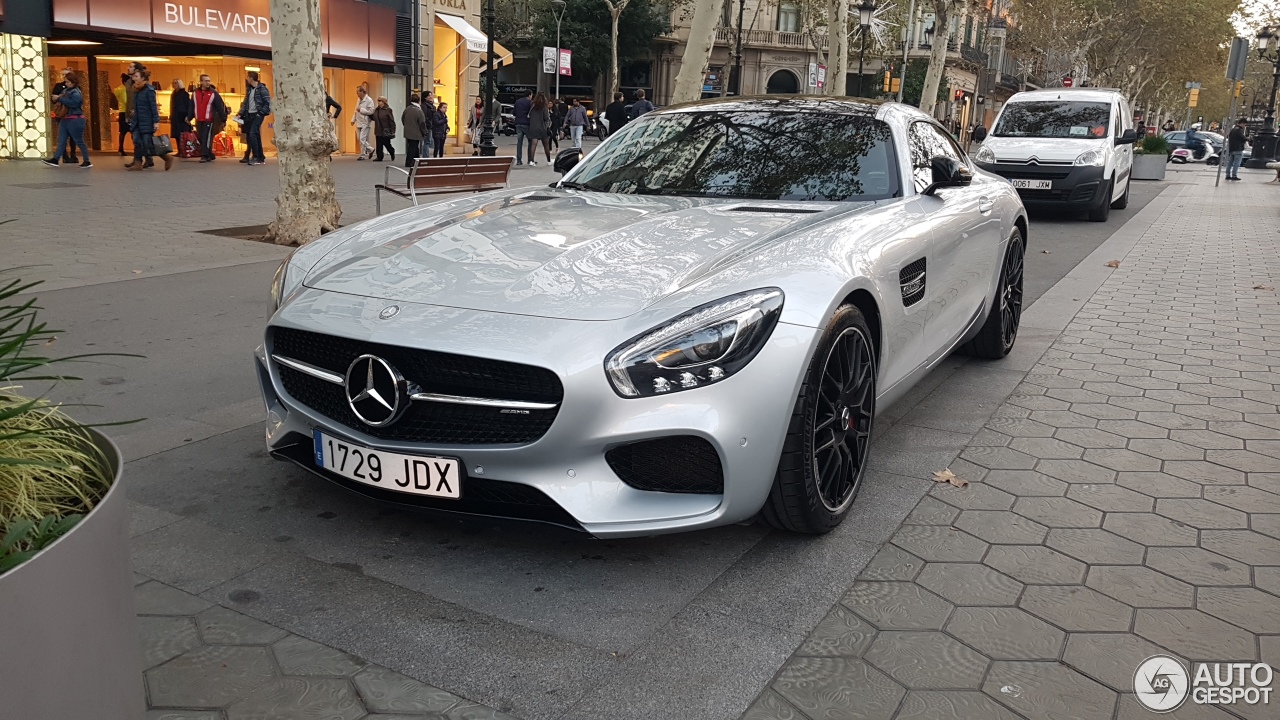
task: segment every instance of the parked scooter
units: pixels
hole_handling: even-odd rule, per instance
[[[1174,163],[1183,164],[1203,162],[1207,165],[1212,166],[1218,165],[1220,161],[1220,156],[1207,141],[1203,141],[1194,151],[1186,148],[1179,148],[1172,151],[1170,159]]]

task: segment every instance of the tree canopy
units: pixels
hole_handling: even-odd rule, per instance
[[[561,47],[572,50],[575,75],[582,70],[597,78],[608,74],[611,60],[610,55],[611,16],[604,0],[567,0],[567,5],[561,25]],[[671,29],[670,20],[672,6],[668,0],[631,0],[619,18],[618,53],[620,66],[647,58],[654,39]],[[529,47],[555,47],[556,25],[549,0],[531,0],[529,7],[531,22],[531,35],[519,43]]]

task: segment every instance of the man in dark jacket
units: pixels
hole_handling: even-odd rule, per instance
[[[261,128],[266,116],[271,114],[269,90],[259,80],[259,72],[249,71],[246,78],[246,97],[244,103],[243,125],[247,144],[249,149],[249,158],[240,162],[250,165],[265,165],[265,157],[261,135]]]
[[[532,90],[526,90],[523,96],[514,103],[514,123],[516,127],[516,166],[523,165],[523,147],[530,128],[529,113],[532,107]],[[533,161],[532,148],[532,140],[530,140],[530,160]]]
[[[180,142],[183,133],[191,131],[190,121],[193,116],[190,95],[186,89],[183,80],[175,78],[172,82],[172,91],[170,101],[169,117],[170,127],[170,137],[176,148]]]
[[[1226,180],[1240,180],[1238,172],[1243,160],[1243,154],[1247,140],[1246,128],[1248,123],[1243,117],[1236,121],[1228,136],[1227,148],[1229,156],[1226,172]]]
[[[619,131],[624,127],[628,120],[628,115],[624,100],[624,95],[620,92],[614,93],[614,101],[605,108],[605,120],[607,121],[609,134],[611,135]]]
[[[432,147],[432,138],[431,127],[420,104],[421,98],[416,92],[410,96],[409,104],[402,113],[401,122],[406,143],[406,157],[405,168],[412,168],[415,161],[419,156],[424,139],[428,148]]]
[[[634,120],[647,113],[652,111],[656,108],[650,101],[646,99],[644,90],[636,90],[637,101],[632,106],[630,114],[630,119]]]

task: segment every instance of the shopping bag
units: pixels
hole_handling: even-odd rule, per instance
[[[181,132],[178,155],[182,158],[195,158],[200,156],[200,144],[196,132]]]
[[[164,156],[173,153],[173,143],[168,135],[160,134],[162,135],[154,135],[153,142],[154,155],[159,156]]]

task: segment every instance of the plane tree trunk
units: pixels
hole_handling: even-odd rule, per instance
[[[954,0],[934,0],[934,26],[933,43],[920,103],[920,110],[932,115],[934,110],[941,81],[945,70],[947,47],[950,37],[950,14]]]
[[[671,103],[676,104],[700,99],[706,70],[713,50],[717,23],[720,13],[720,4],[715,0],[698,0],[695,6],[688,39],[681,60],[680,68],[675,79]]]

